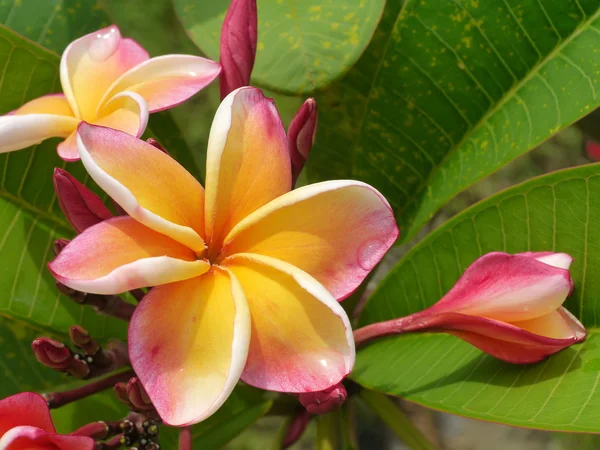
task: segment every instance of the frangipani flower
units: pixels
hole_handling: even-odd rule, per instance
[[[0,152],[7,152],[25,148],[51,137],[67,138],[57,146],[58,154],[67,161],[79,159],[75,137],[78,124],[83,121],[118,129],[138,137],[145,131],[149,113],[170,108],[186,100],[214,80],[220,72],[220,64],[207,59],[190,55],[166,55],[150,59],[145,49],[132,39],[122,38],[118,28],[113,25],[75,40],[65,50],[60,61],[60,76],[63,94],[51,94],[35,99],[6,115],[0,117]]]
[[[583,325],[567,310],[561,306],[574,287],[568,270],[572,261],[569,255],[562,253],[543,252],[535,253],[530,252],[513,255],[497,252],[484,255],[469,266],[453,288],[434,306],[407,317],[371,325],[355,331],[357,345],[379,336],[415,331],[445,332],[457,336],[495,357],[511,363],[534,363],[575,343],[582,341],[586,335]]]
[[[0,450],[93,450],[95,443],[90,437],[60,435],[56,433],[47,404],[43,397],[37,394],[29,392],[25,392],[0,400]]]
[[[129,328],[129,350],[133,367],[164,422],[181,426],[201,421],[220,407],[240,379],[258,388],[295,393],[321,391],[341,381],[353,367],[355,351],[348,317],[336,301],[351,294],[397,238],[398,231],[390,206],[377,190],[358,181],[332,181],[306,186],[290,192],[292,181],[285,131],[273,102],[256,89],[247,87],[231,92],[218,109],[210,133],[207,160],[206,190],[170,156],[142,141],[116,130],[84,124],[79,127],[78,142],[81,159],[93,179],[130,215],[95,224],[74,239],[49,266],[58,281],[76,290],[101,294],[113,294],[145,286],[155,286],[137,307]]]

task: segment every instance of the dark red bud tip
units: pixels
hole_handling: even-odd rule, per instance
[[[324,414],[332,411],[344,403],[347,397],[347,392],[344,386],[340,382],[336,385],[332,386],[324,391],[304,393],[299,394],[299,400],[309,413],[314,414]]]
[[[301,437],[305,431],[310,421],[311,416],[308,411],[304,410],[299,413],[294,417],[287,430],[285,437],[283,441],[283,448],[285,449],[291,446],[297,442]]]
[[[70,365],[73,357],[71,352],[64,344],[49,338],[42,337],[35,339],[32,343],[32,349],[36,357],[40,363],[48,367],[59,370],[66,370]]]
[[[168,155],[169,154],[165,148],[155,139],[153,138],[148,138],[146,142],[154,147],[158,149],[164,153]]]
[[[53,247],[53,251],[56,257],[63,250],[70,241],[66,239],[58,239],[54,241]]]
[[[221,30],[220,45],[220,61],[222,68],[220,79],[220,87],[222,99],[234,90],[240,87],[249,85],[251,73],[255,62],[257,41],[257,9],[256,0],[232,0],[228,10]]]
[[[126,388],[129,400],[134,407],[138,410],[142,411],[149,410],[153,410],[154,407],[148,395],[145,390],[140,381],[137,377],[135,377],[130,379],[128,383]]]
[[[68,221],[74,227],[76,231],[80,233],[87,228],[113,216],[108,209],[103,203],[100,198],[66,171],[56,168],[54,172],[53,182],[60,207]]]
[[[304,103],[291,121],[288,131],[288,148],[291,162],[293,183],[295,183],[307,160],[315,139],[318,120],[318,113],[316,101],[312,98],[308,98]]]
[[[115,384],[113,389],[118,400],[123,403],[131,407],[133,407],[133,406],[130,401],[127,392],[127,384],[124,382],[120,382],[116,384]]]

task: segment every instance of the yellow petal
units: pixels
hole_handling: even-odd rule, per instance
[[[203,211],[204,192],[202,186],[180,165],[171,157],[149,144],[121,131],[82,123],[78,130],[78,146],[82,162],[92,177],[104,191],[108,193],[128,214],[147,226],[178,241],[199,253],[204,250],[203,231]]]
[[[169,425],[182,426],[199,422],[212,414],[222,405],[236,385],[245,365],[250,335],[250,318],[244,295],[238,282],[223,271],[213,268],[210,272],[196,278],[152,289],[136,309],[129,328],[129,348],[132,364],[163,421]]]
[[[215,116],[210,133],[207,158],[206,195],[206,231],[210,253],[218,253],[222,240],[233,226],[249,214],[275,198],[290,190],[291,186],[291,172],[289,155],[287,150],[286,137],[279,115],[272,100],[264,97],[260,90],[248,86],[232,92],[222,102]]]
[[[337,300],[343,299],[355,289],[379,261],[397,238],[398,232],[393,213],[385,198],[371,186],[355,181],[330,181],[306,186],[290,192],[274,200],[253,213],[237,225],[226,238],[223,247],[223,256],[244,252],[266,255],[285,261],[307,272],[327,288]]]
[[[340,381],[352,370],[355,354],[352,330],[346,313],[326,289],[306,273],[284,262],[258,255],[242,254],[227,259],[223,264],[238,278],[248,302],[252,319],[251,343],[247,361],[242,378],[247,383],[263,389],[286,392],[306,392],[323,390]]]
[[[73,112],[66,98],[63,94],[49,94],[30,101],[19,108],[12,113],[14,115],[37,114],[49,114],[70,117],[74,117]]]

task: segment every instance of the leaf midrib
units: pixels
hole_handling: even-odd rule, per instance
[[[67,221],[59,218],[59,217],[30,203],[21,197],[16,196],[5,189],[0,189],[0,198],[4,198],[24,210],[34,214],[35,216],[48,221],[63,229],[67,233],[72,233],[71,227]]]

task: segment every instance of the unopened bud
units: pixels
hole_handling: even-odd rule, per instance
[[[90,337],[89,333],[85,329],[80,326],[74,326],[70,328],[69,333],[71,340],[73,344],[82,349],[86,355],[95,355],[100,349],[99,344]]]
[[[283,448],[285,449],[291,446],[297,442],[301,437],[305,431],[310,421],[311,415],[307,410],[301,410],[292,420],[286,432],[283,442]]]
[[[344,403],[347,397],[347,392],[344,386],[340,383],[322,391],[303,393],[299,394],[299,400],[309,413],[314,414],[324,414],[332,411]]]
[[[103,203],[100,198],[66,171],[59,168],[55,168],[53,180],[56,193],[60,206],[65,216],[79,234],[89,227],[109,218],[113,216],[108,209]]]
[[[154,407],[147,393],[138,378],[135,377],[130,379],[126,387],[127,393],[129,400],[136,410],[143,411],[149,410],[153,410]]]
[[[42,337],[35,339],[32,343],[32,349],[36,357],[40,363],[48,367],[58,370],[65,370],[69,367],[72,356],[71,351],[62,343],[49,338]]]
[[[59,256],[58,255],[66,246],[70,241],[66,239],[58,239],[54,241],[53,248],[53,252],[55,256]]]
[[[148,138],[146,141],[146,142],[164,153],[168,155],[169,154],[168,152],[156,139],[152,138]]]
[[[308,98],[304,103],[291,121],[288,131],[288,148],[290,156],[292,171],[292,177],[294,186],[308,158],[315,139],[318,119],[318,114],[316,101],[312,98]]]
[[[225,98],[232,91],[240,87],[249,85],[251,73],[255,62],[257,39],[257,9],[256,0],[232,0],[227,12],[221,31],[220,42],[220,61],[222,68],[220,80],[221,99]]]

